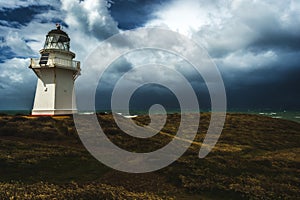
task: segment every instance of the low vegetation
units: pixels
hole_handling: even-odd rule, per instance
[[[203,159],[198,159],[198,154],[209,123],[210,113],[201,113],[201,119],[195,140],[183,156],[171,165],[156,172],[137,174],[132,174],[116,171],[105,166],[92,157],[83,146],[78,136],[71,116],[54,117],[0,116],[0,199],[242,199],[296,199],[300,193],[300,179],[299,175],[300,157],[300,123],[257,115],[239,114],[228,114],[222,134],[217,144],[209,155]],[[119,129],[110,114],[98,114],[99,121],[105,132],[112,142],[129,151],[140,152],[149,152],[162,147],[169,143],[174,137],[179,126],[181,116],[177,114],[170,114],[164,127],[159,134],[147,139],[140,139],[129,136]],[[150,121],[148,116],[140,116],[134,121],[140,125],[147,125]]]

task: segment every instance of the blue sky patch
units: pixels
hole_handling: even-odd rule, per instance
[[[16,54],[12,51],[10,47],[6,46],[0,46],[0,63],[4,63],[5,61],[5,60],[14,58],[15,56],[16,58]]]

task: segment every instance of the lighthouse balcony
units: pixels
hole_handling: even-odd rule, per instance
[[[30,68],[37,68],[54,67],[65,68],[69,69],[78,70],[80,69],[80,62],[78,61],[64,59],[60,58],[56,58],[44,60],[43,59],[31,58]]]

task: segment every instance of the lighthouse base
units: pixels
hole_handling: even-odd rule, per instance
[[[47,110],[34,110],[36,109],[32,110],[32,114],[30,115],[37,116],[45,116],[62,115],[67,115],[76,114],[77,112],[77,110],[72,110],[60,109],[62,110],[58,109],[54,109],[56,110],[51,109]]]
[[[73,75],[73,71],[68,69],[63,69],[55,67],[46,67],[40,69],[37,84],[35,96],[34,103],[32,111],[32,115],[69,115],[77,112]]]

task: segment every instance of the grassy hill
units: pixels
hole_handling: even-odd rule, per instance
[[[198,153],[209,123],[210,113],[202,113],[198,131],[195,141],[181,158],[169,166],[156,172],[140,174],[131,174],[116,171],[105,166],[92,157],[85,149],[77,135],[72,116],[54,117],[0,116],[0,199],[242,199],[296,199],[300,193],[300,141],[300,124],[292,121],[271,118],[264,116],[244,114],[228,114],[223,132],[217,144],[211,153],[203,159],[198,159]],[[99,121],[108,137],[117,145],[128,150],[138,152],[147,152],[162,147],[173,139],[180,122],[180,114],[169,114],[166,125],[160,133],[148,139],[138,139],[127,135],[118,129],[111,115],[98,115]],[[134,120],[140,125],[149,123],[149,116],[140,116]]]

